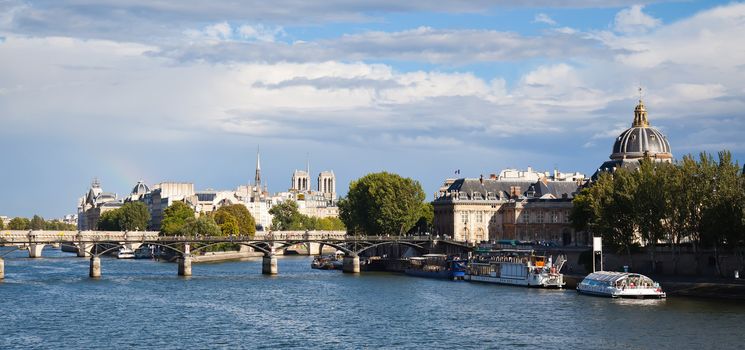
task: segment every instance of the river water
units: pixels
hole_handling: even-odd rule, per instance
[[[261,260],[204,264],[194,264],[192,278],[178,277],[176,264],[138,260],[102,259],[103,276],[99,281],[87,278],[89,260],[46,248],[42,259],[29,259],[26,252],[14,252],[5,258],[6,279],[0,284],[0,349],[63,348],[312,348],[516,348],[587,349],[742,349],[745,342],[745,304],[682,298],[663,300],[615,300],[579,295],[573,291],[540,290],[515,287],[416,278],[398,274],[365,272],[359,275],[310,269],[309,257],[279,257],[279,276],[261,276]]]

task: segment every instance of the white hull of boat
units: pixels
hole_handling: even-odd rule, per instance
[[[557,278],[551,279],[538,275],[533,275],[528,278],[508,278],[492,276],[466,275],[465,279],[469,281],[499,284],[531,287],[552,288],[560,288],[564,285],[562,276],[557,276]]]
[[[584,287],[578,286],[577,291],[582,294],[608,297],[615,298],[633,298],[637,299],[652,298],[660,298],[658,299],[666,298],[666,293],[657,291],[655,288],[643,288],[627,289],[623,290],[615,288],[601,287]]]

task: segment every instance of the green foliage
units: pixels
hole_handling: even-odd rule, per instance
[[[227,211],[219,211],[214,213],[214,219],[220,228],[223,236],[233,235],[237,235],[240,233],[240,229],[237,218],[231,214]]]
[[[30,220],[26,218],[18,217],[12,218],[8,225],[10,230],[26,230],[30,229],[31,225]]]
[[[1,218],[0,221],[0,230],[4,229],[4,222]]]
[[[161,234],[166,235],[175,235],[181,232],[181,230],[188,218],[194,218],[194,210],[183,202],[177,201],[164,210],[163,217],[161,224]]]
[[[221,211],[229,214],[236,219],[239,231],[238,234],[253,237],[255,233],[256,229],[256,225],[255,221],[253,217],[248,210],[245,205],[239,204],[234,204],[221,207],[215,212],[215,216],[220,215]]]
[[[642,243],[649,248],[653,269],[655,260],[655,246],[661,242],[671,243],[674,255],[678,250],[678,245],[685,241],[692,242],[698,255],[701,248],[713,248],[719,269],[719,248],[727,247],[741,252],[740,256],[745,256],[745,176],[741,173],[739,164],[733,162],[731,155],[728,151],[721,151],[716,161],[710,154],[702,153],[697,160],[688,154],[678,164],[656,163],[648,159],[642,159],[637,170],[618,169],[612,174],[603,173],[589,189],[585,189],[575,196],[573,209],[570,218],[575,229],[580,230],[586,229],[603,236],[605,241],[626,251],[630,256],[632,248],[638,243]],[[674,257],[675,267],[677,270],[677,258]]]
[[[272,207],[268,212],[273,215],[272,224],[272,229],[280,231],[295,230],[344,230],[345,226],[339,218],[333,217],[320,218],[312,217],[299,213],[296,201],[288,200]]]
[[[36,222],[34,224],[34,219],[30,220],[26,218],[17,217],[11,220],[5,228],[13,230],[26,230],[30,229],[39,230],[55,230],[66,231],[77,230],[76,226],[72,224],[68,224],[55,220],[45,221],[42,217],[35,215]],[[0,219],[0,229],[4,228],[3,222]],[[39,227],[37,228],[31,228],[33,227]]]
[[[311,230],[334,231],[341,231],[346,229],[346,227],[339,217],[326,217],[324,218],[313,218],[316,222],[315,226],[307,229]]]
[[[304,219],[303,216],[298,211],[297,202],[290,200],[286,200],[285,202],[275,205],[268,212],[273,216],[272,223],[272,229],[280,231],[297,230],[306,229],[304,221],[309,221]]]
[[[339,201],[340,217],[350,232],[372,234],[390,234],[397,235],[408,231],[420,219],[425,195],[418,181],[385,172],[369,174],[351,183],[349,189],[347,197]]]
[[[408,234],[420,234],[425,232],[429,232],[432,230],[432,226],[434,217],[434,209],[431,203],[428,202],[423,204],[420,211],[419,218],[414,226],[409,230]]]
[[[45,226],[45,221],[41,216],[35,215],[34,215],[30,222],[30,228],[33,230],[43,230]]]
[[[120,225],[121,217],[121,211],[117,209],[103,212],[99,217],[97,225],[98,230],[109,231],[121,231],[122,229]]]
[[[119,210],[119,226],[121,230],[134,231],[147,229],[150,219],[150,214],[146,205],[141,202],[126,202]]]
[[[197,235],[206,236],[220,236],[221,232],[220,228],[214,220],[213,218],[207,215],[203,215],[198,218],[191,217],[186,219],[184,223],[179,230],[177,234],[189,237],[196,237]]]
[[[46,221],[45,224],[44,230],[51,230],[68,231],[72,231],[77,230],[77,229],[76,225],[72,224],[65,223],[58,220],[52,220],[50,221]]]

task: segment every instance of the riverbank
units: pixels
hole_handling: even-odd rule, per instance
[[[263,257],[264,254],[260,252],[252,252],[227,251],[223,252],[207,252],[203,255],[198,255],[192,256],[192,263],[217,262],[246,259],[247,258],[254,258]]]

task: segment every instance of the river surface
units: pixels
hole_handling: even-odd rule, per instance
[[[176,264],[151,261],[102,258],[103,277],[98,281],[87,278],[89,260],[48,248],[41,259],[29,259],[26,252],[14,252],[5,258],[6,279],[0,283],[0,349],[67,348],[191,348],[432,348],[669,349],[742,349],[745,342],[745,304],[729,302],[679,298],[664,300],[616,300],[579,295],[574,291],[539,290],[516,287],[415,278],[399,274],[366,272],[356,275],[310,269],[309,257],[279,257],[279,276],[261,276],[261,259],[193,265],[193,278],[178,277]]]

